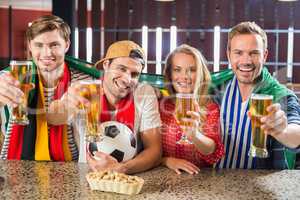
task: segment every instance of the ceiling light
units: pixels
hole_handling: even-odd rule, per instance
[[[176,0],[156,0],[154,1],[165,2],[171,2]]]
[[[286,2],[290,2],[299,1],[297,0],[279,0],[278,1]]]

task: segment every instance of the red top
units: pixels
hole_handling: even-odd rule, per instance
[[[186,145],[176,144],[176,143],[181,137],[182,131],[174,116],[175,104],[169,99],[165,99],[163,98],[160,102],[160,112],[162,123],[162,135],[163,157],[172,157],[179,158],[187,160],[191,162],[199,167],[206,167],[210,166],[219,160],[223,156],[224,152],[224,147],[221,141],[220,134],[220,125],[219,120],[220,112],[219,107],[216,103],[211,103],[207,104],[207,112],[205,124],[204,124],[202,133],[213,140],[216,144],[216,148],[214,153],[207,155],[202,154],[195,148],[193,144],[184,144]]]

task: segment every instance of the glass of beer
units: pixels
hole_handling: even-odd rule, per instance
[[[261,128],[261,118],[267,115],[268,115],[267,108],[267,107],[271,105],[273,100],[273,96],[269,95],[259,94],[253,94],[251,95],[250,104],[251,121],[252,133],[251,145],[250,147],[249,156],[255,157],[264,158],[268,157],[268,152],[266,148],[266,142],[267,136]]]
[[[30,91],[33,87],[31,82],[32,76],[32,67],[33,65],[31,61],[11,61],[10,64],[11,70],[11,74],[14,78],[20,82],[20,88],[24,94],[23,98],[21,99],[21,103],[17,105],[17,107],[12,108],[12,122],[18,124],[22,125],[26,125],[30,123],[29,122],[27,115],[28,115],[27,105],[28,107],[28,96]]]
[[[192,131],[194,127],[191,121],[191,117],[188,115],[187,114],[188,111],[192,111],[194,110],[193,99],[194,101],[194,96],[193,94],[177,93],[176,96],[175,119],[176,117],[177,122],[181,127],[182,128],[184,133],[187,133],[187,131]],[[180,139],[181,140],[177,141],[177,144],[192,144],[192,142],[188,140],[187,136],[184,134],[183,134]]]
[[[85,80],[79,82],[80,86],[80,95],[85,98],[90,102],[89,106],[81,105],[80,104],[80,108],[84,110],[85,114],[86,132],[86,141],[89,142],[96,142],[101,140],[100,120],[101,108],[101,100],[100,102],[101,93],[102,89],[101,80]]]

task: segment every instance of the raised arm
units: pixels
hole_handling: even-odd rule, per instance
[[[67,91],[62,97],[63,98],[54,101],[50,104],[47,115],[46,115],[48,123],[54,125],[56,125],[67,124],[69,119],[73,117],[73,115],[77,113],[79,109],[79,105],[82,103],[86,104],[90,103],[84,98],[79,95],[80,88],[78,85],[74,84],[75,85],[70,86]]]
[[[271,114],[261,119],[264,124],[262,127],[265,131],[265,133],[272,136],[281,143],[290,148],[295,148],[299,147],[300,143],[300,107],[296,97],[290,96],[287,99],[287,104],[283,104],[281,105],[277,103],[270,106],[267,109]]]

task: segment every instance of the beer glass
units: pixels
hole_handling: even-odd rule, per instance
[[[253,94],[251,95],[250,104],[250,109],[249,109],[251,114],[252,134],[251,146],[250,147],[249,156],[255,157],[264,158],[268,157],[268,152],[266,148],[266,140],[267,136],[261,128],[261,123],[260,119],[264,116],[268,115],[267,108],[267,107],[271,105],[273,100],[273,96],[269,95],[259,94]]]
[[[178,123],[181,127],[182,128],[184,133],[181,137],[179,141],[177,141],[177,144],[192,144],[192,142],[188,140],[187,136],[184,134],[188,131],[192,131],[193,127],[194,128],[192,123],[191,120],[190,122],[191,118],[188,114],[187,116],[187,111],[193,111],[194,109],[194,107],[193,102],[194,98],[193,94],[177,93],[176,96],[176,102],[175,113],[175,117]]]
[[[83,109],[85,113],[86,133],[86,141],[89,142],[96,142],[101,140],[100,121],[101,107],[100,100],[102,88],[101,81],[99,80],[85,80],[79,82],[80,86],[80,95],[90,101],[90,106],[80,105],[81,109]]]
[[[31,61],[11,61],[10,64],[11,70],[11,74],[14,78],[20,82],[20,88],[24,94],[23,98],[21,99],[21,103],[17,105],[17,107],[12,108],[12,122],[17,124],[24,125],[30,124],[27,116],[28,114],[27,106],[28,104],[28,96],[30,91],[33,87],[31,82],[32,76],[32,65],[33,65]]]

